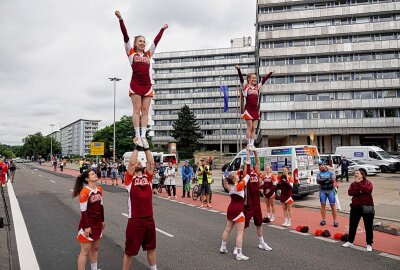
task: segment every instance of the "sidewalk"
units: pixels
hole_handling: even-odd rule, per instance
[[[347,233],[348,231],[349,218],[346,216],[338,216],[339,227],[334,227],[330,212],[327,213],[327,225],[323,226],[319,225],[321,218],[319,209],[293,208],[293,212],[292,225],[290,229],[295,230],[296,227],[300,225],[309,227],[309,234],[313,235],[317,229],[326,230],[326,229],[330,231],[332,240],[335,233]],[[376,231],[374,231],[374,241],[373,248],[376,250],[395,255],[400,256],[400,236],[396,236]],[[212,210],[216,210],[225,213],[230,201],[230,196],[213,193],[212,198]],[[354,245],[366,247],[364,226],[362,221],[360,221]],[[182,188],[177,186],[177,194],[178,198],[173,200],[185,203],[200,206],[200,201],[199,199],[195,201],[190,198],[181,198],[182,192]],[[279,204],[275,204],[276,216],[275,222],[268,224],[278,226],[280,227],[284,220],[282,208]],[[64,169],[64,171],[60,173],[77,176],[80,172],[73,169]],[[261,204],[263,215],[265,215],[266,211],[265,203],[262,202]],[[164,189],[162,193],[156,196],[167,198],[166,192]],[[51,166],[42,165],[42,168],[49,170],[53,170]],[[111,179],[107,178],[107,183],[111,185]],[[295,207],[297,202],[293,203]],[[118,179],[119,185],[121,180]]]

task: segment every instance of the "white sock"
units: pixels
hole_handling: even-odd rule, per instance
[[[285,223],[288,223],[289,219],[287,218],[285,218]]]
[[[223,241],[222,239],[221,248],[226,248],[226,241]]]
[[[143,138],[145,138],[146,137],[147,127],[141,127],[141,133],[142,131],[141,136]]]
[[[254,146],[254,139],[250,139],[250,144]]]
[[[271,218],[275,218],[275,214],[273,212],[271,215]]]
[[[135,129],[135,137],[140,137],[140,128],[138,127],[133,128]]]
[[[91,266],[91,270],[97,270],[97,261],[96,263],[92,263],[90,264]]]
[[[242,254],[242,248],[237,248],[237,253],[238,255]]]
[[[259,237],[258,238],[260,244],[264,243],[264,241],[263,236]]]
[[[271,213],[267,213],[267,217],[270,218],[271,218]]]
[[[156,265],[150,266],[149,270],[150,269],[151,270],[157,270],[157,266]]]
[[[248,145],[252,144],[250,143],[251,139],[250,138],[246,138],[247,142],[248,140]]]

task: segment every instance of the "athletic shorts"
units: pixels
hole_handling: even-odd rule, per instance
[[[327,199],[329,200],[329,204],[333,205],[334,203],[335,205],[335,191],[333,190],[320,190],[320,203],[322,204],[326,204]]]
[[[154,95],[154,91],[152,87],[149,88],[151,89],[146,90],[148,89],[139,89],[139,88],[135,90],[129,89],[129,96],[136,94],[141,96],[148,97],[153,97]]]
[[[125,254],[129,256],[137,256],[141,246],[145,250],[152,250],[156,249],[156,232],[155,223],[153,217],[148,217],[146,218],[129,218],[127,226],[126,231]]]
[[[244,207],[245,223],[245,228],[249,227],[250,221],[252,217],[254,220],[254,225],[257,226],[257,227],[262,225],[263,221],[261,209],[260,205],[259,207],[255,206],[245,205]]]
[[[247,120],[259,120],[259,112],[256,110],[248,110],[246,109],[242,115],[242,119]]]
[[[211,194],[211,189],[210,184],[206,181],[204,181],[200,186],[200,194],[204,195],[207,194]]]

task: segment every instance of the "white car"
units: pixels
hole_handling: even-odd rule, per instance
[[[381,172],[381,170],[379,166],[371,165],[359,160],[349,160],[350,164],[349,168],[349,172],[351,170],[355,171],[356,170],[362,170],[367,176],[374,175]]]

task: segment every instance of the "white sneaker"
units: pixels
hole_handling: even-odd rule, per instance
[[[225,248],[221,247],[220,250],[221,255],[222,254],[226,254],[228,252],[226,248],[225,246]]]
[[[142,145],[143,143],[143,148],[148,149],[149,148],[149,144],[146,138],[145,137],[141,137]]]
[[[270,219],[271,222],[274,222],[275,219],[273,215]]]
[[[236,256],[236,260],[247,260],[250,258],[246,256],[241,253],[242,254],[237,254]]]
[[[290,227],[291,225],[291,221],[289,221],[286,223],[286,227]]]
[[[234,256],[238,255],[237,252],[237,248],[235,247],[232,253],[233,253]]]
[[[366,248],[367,253],[368,252],[372,252],[373,250],[371,245],[367,245]]]
[[[346,243],[342,245],[342,247],[349,248],[349,247],[353,247],[354,246],[353,243],[347,242]]]
[[[168,200],[169,199],[172,197],[168,196]]]
[[[281,225],[285,227],[287,226],[287,221],[286,221]]]
[[[133,140],[134,144],[140,147],[144,147],[143,144],[142,139],[141,141],[141,137],[135,137]]]
[[[263,242],[264,243],[260,243],[258,246],[259,249],[262,249],[268,251],[272,251],[272,248],[270,246],[269,247],[267,243]]]

